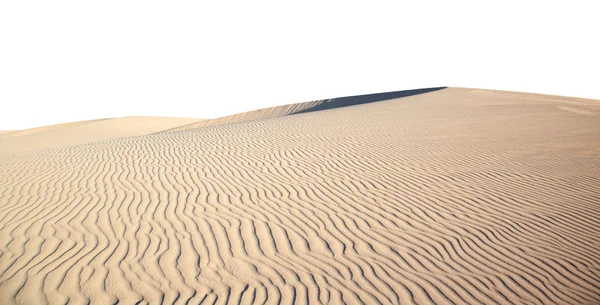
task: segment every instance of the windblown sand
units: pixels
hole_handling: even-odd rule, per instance
[[[15,135],[0,142],[0,304],[363,304],[600,304],[600,101],[506,92],[451,88],[419,95],[347,107],[298,114],[284,109],[267,115],[228,119],[222,124],[162,133],[149,129],[140,137],[108,130],[104,139],[102,130],[84,124],[68,128],[91,127],[89,138],[80,128],[74,143],[51,134],[39,133]],[[55,142],[38,146],[32,141],[17,138],[34,136]],[[66,126],[45,131],[64,134]],[[170,129],[189,124],[184,122],[158,130]]]
[[[103,119],[60,124],[4,133],[0,133],[0,156],[14,153],[32,151],[41,149],[76,145],[98,141],[128,137],[145,135],[162,131],[179,126],[201,121],[200,119],[158,117],[130,116],[126,117],[110,119]]]

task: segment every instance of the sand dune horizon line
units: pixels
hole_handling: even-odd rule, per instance
[[[430,88],[414,89],[357,95],[323,99],[270,107],[234,114],[212,119],[208,119],[198,122],[176,127],[162,132],[178,131],[225,124],[238,123],[273,118],[302,113],[346,107],[398,98],[401,98],[441,90],[448,87],[432,87]]]
[[[108,118],[64,123],[44,126],[4,133],[0,133],[0,156],[14,153],[32,151],[61,146],[78,145],[100,141],[112,140],[125,137],[141,136],[165,132],[170,132],[226,124],[246,122],[314,111],[345,107],[395,98],[406,97],[444,89],[445,87],[416,89],[352,96],[277,106],[239,113],[215,119],[199,119],[151,116],[128,116],[116,118]]]
[[[528,92],[480,88],[460,87],[439,86],[437,87],[431,87],[415,89],[406,89],[402,90],[363,94],[321,99],[312,101],[287,104],[257,109],[218,117],[208,118],[193,118],[177,116],[171,116],[167,117],[154,115],[132,115],[84,120],[63,122],[53,124],[38,126],[22,129],[12,129],[0,130],[0,138],[10,137],[20,135],[25,132],[29,133],[48,130],[49,129],[65,127],[69,125],[83,124],[103,120],[107,120],[131,117],[160,118],[185,119],[192,119],[208,121],[215,120],[221,120],[225,121],[225,118],[260,111],[265,111],[269,109],[285,107],[290,107],[294,105],[302,105],[306,104],[306,106],[295,106],[288,114],[305,113],[305,112],[331,109],[361,104],[371,102],[382,101],[387,99],[410,96],[416,94],[421,94],[438,90],[449,88],[468,90],[478,90],[503,94],[523,94],[548,98],[555,98],[588,101],[596,101],[600,102],[600,99],[595,99],[538,93]],[[325,104],[329,104],[333,101],[342,100],[362,99],[368,100],[362,102],[350,103],[343,105],[327,105],[331,108],[324,107]],[[184,129],[188,129],[183,126],[179,126],[170,130]],[[395,96],[395,94],[401,95],[406,94],[403,96]],[[161,132],[170,131],[169,129]]]
[[[38,126],[22,129],[14,129],[0,130],[0,138],[4,138],[38,132],[43,132],[53,129],[66,127],[75,125],[91,123],[102,120],[108,120],[132,117],[157,118],[190,119],[192,118],[185,117],[178,117],[168,116],[170,117],[151,115],[128,115],[116,117],[100,118],[81,120],[70,121]],[[362,95],[348,96],[318,100],[317,101],[331,101],[337,99],[342,99],[362,97],[372,97],[373,101],[386,99],[382,96],[387,95],[387,99],[391,98],[395,98],[393,94],[399,94],[404,93],[406,97],[415,94],[426,93],[426,92],[443,89],[448,87],[432,87],[430,88],[412,89],[386,92],[365,94]],[[259,111],[271,108],[275,108],[308,103],[313,103],[316,101],[312,101],[310,102],[302,102],[276,106],[247,111],[248,112]],[[221,119],[230,115],[213,118],[193,118],[197,120],[208,120]],[[245,112],[231,114],[234,115],[239,115]]]

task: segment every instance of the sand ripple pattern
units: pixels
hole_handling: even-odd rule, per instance
[[[521,102],[515,97],[506,98],[462,89],[446,89],[419,96],[277,118],[42,150],[0,158],[0,304],[465,304],[600,304],[600,119],[562,110],[550,101]]]

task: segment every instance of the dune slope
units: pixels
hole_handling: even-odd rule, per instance
[[[276,118],[296,114],[337,108],[350,106],[374,102],[391,99],[411,96],[440,90],[446,87],[437,87],[435,88],[429,88],[388,92],[328,99],[297,103],[261,109],[235,114],[213,119],[209,119],[177,127],[162,132],[187,130],[219,125],[245,122]]]
[[[108,119],[99,119],[95,120],[91,120],[71,122],[51,125],[44,126],[32,128],[21,130],[15,130],[6,132],[0,134],[0,139],[4,139],[17,136],[22,136],[51,131],[58,129],[66,128],[71,127],[102,121]]]
[[[145,135],[172,128],[178,126],[200,121],[199,119],[160,117],[130,116],[120,118],[85,121],[53,125],[23,130],[0,135],[0,155],[31,151],[47,148],[60,147],[68,146],[120,138]]]
[[[450,88],[420,95],[353,106],[240,123],[128,138],[0,156],[0,303],[7,304],[266,304],[599,304],[600,295],[600,101],[468,89]]]

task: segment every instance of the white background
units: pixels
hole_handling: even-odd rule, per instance
[[[217,5],[205,1],[19,1],[0,1],[0,129],[20,129],[62,122],[131,115],[147,115],[210,118],[263,107],[341,96],[437,86],[449,86],[523,91],[600,99],[600,19],[596,1],[486,1],[360,1],[297,1],[296,5],[282,4],[287,1],[218,1]]]

